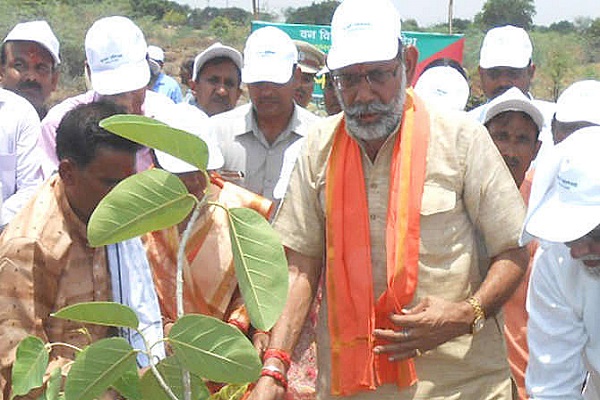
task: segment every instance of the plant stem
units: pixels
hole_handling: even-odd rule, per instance
[[[202,208],[206,203],[207,196],[206,195],[199,201],[197,201],[196,205],[184,231],[179,245],[177,267],[177,285],[176,289],[177,305],[177,316],[179,320],[184,314],[183,291],[183,267],[186,255],[185,254],[185,249],[193,228]],[[183,374],[183,386],[184,400],[191,400],[191,383],[189,371],[184,369]]]
[[[149,360],[149,365],[152,372],[161,387],[168,396],[173,400],[179,400],[175,394],[173,393],[171,389],[164,380],[160,373],[156,367],[153,361],[153,356],[151,351],[152,345],[151,347],[149,343],[144,335],[137,329],[135,329],[140,335],[143,338],[146,351],[145,353]]]

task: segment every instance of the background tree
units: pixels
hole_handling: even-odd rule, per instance
[[[533,19],[536,13],[534,0],[488,0],[484,5],[481,12],[476,15],[475,20],[480,24],[481,28],[487,31],[491,28],[508,24],[518,26],[528,30],[532,29]]]
[[[329,25],[335,10],[340,3],[339,1],[331,0],[318,3],[314,2],[309,6],[297,8],[289,8],[285,11],[286,23],[292,23],[310,24],[321,25]]]

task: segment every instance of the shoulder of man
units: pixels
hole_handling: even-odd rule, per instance
[[[92,90],[91,90],[84,93],[74,96],[65,99],[51,108],[50,109],[42,121],[42,126],[51,125],[58,125],[66,113],[73,109],[77,106],[83,104],[87,104],[91,103],[96,100],[97,94]]]

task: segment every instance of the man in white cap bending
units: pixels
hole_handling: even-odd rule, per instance
[[[42,133],[39,144],[44,154],[44,159],[42,165],[45,178],[49,177],[56,169],[59,163],[56,154],[56,130],[63,116],[77,105],[90,103],[103,98],[124,105],[129,113],[155,117],[161,113],[167,113],[172,101],[164,96],[147,90],[147,86],[150,79],[150,69],[146,58],[147,46],[144,36],[140,28],[127,18],[120,16],[113,16],[97,20],[88,31],[85,39],[86,67],[93,89],[83,94],[69,98],[52,108],[42,122]],[[138,154],[137,170],[145,170],[153,163],[148,149],[144,148]]]
[[[517,245],[525,210],[515,183],[484,127],[461,113],[445,114],[427,108],[409,87],[418,59],[416,48],[402,45],[400,15],[390,0],[346,0],[336,9],[332,22],[332,46],[327,60],[344,113],[320,122],[307,138],[291,177],[289,187],[273,224],[284,244],[290,267],[290,293],[283,314],[273,329],[262,373],[253,394],[254,398],[281,399],[286,385],[286,352],[293,350],[322,273],[324,277],[324,293],[317,326],[317,399],[347,398],[358,399],[511,399],[511,385],[502,334],[496,314],[522,278],[528,260],[527,252]],[[491,259],[482,271],[476,241],[482,240]]]
[[[46,104],[50,96],[56,89],[59,78],[59,66],[60,62],[59,53],[59,42],[48,23],[42,20],[19,23],[8,33],[0,49],[0,74],[2,87],[12,91],[26,98],[35,108],[40,119],[44,118],[48,110]]]
[[[578,130],[555,147],[552,156],[553,170],[542,200],[529,216],[525,226],[525,233],[545,241],[537,252],[528,294],[529,321],[528,326],[529,362],[526,377],[527,389],[531,399],[598,399],[600,384],[598,373],[600,369],[600,276],[600,159],[597,152],[600,147],[600,127],[594,126]]]
[[[294,94],[299,84],[300,76],[297,49],[290,37],[280,29],[273,27],[265,27],[255,31],[248,37],[244,51],[244,66],[242,70],[242,81],[247,84],[251,102],[226,113],[220,114],[212,118],[214,133],[220,144],[225,162],[223,168],[225,176],[231,176],[232,172],[244,176],[237,183],[253,192],[261,195],[277,203],[284,196],[288,178],[297,156],[301,144],[299,140],[307,134],[307,128],[319,118],[296,104],[294,100]]]

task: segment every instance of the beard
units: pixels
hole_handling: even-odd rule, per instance
[[[400,68],[402,81],[400,89],[391,102],[387,104],[381,102],[377,100],[367,104],[363,103],[354,104],[349,106],[345,104],[339,91],[335,91],[346,117],[346,127],[350,135],[359,140],[368,141],[384,139],[393,134],[400,123],[401,123],[404,105],[406,98],[406,71],[403,64]],[[378,114],[380,118],[374,122],[366,123],[361,120],[360,116],[366,114]]]

